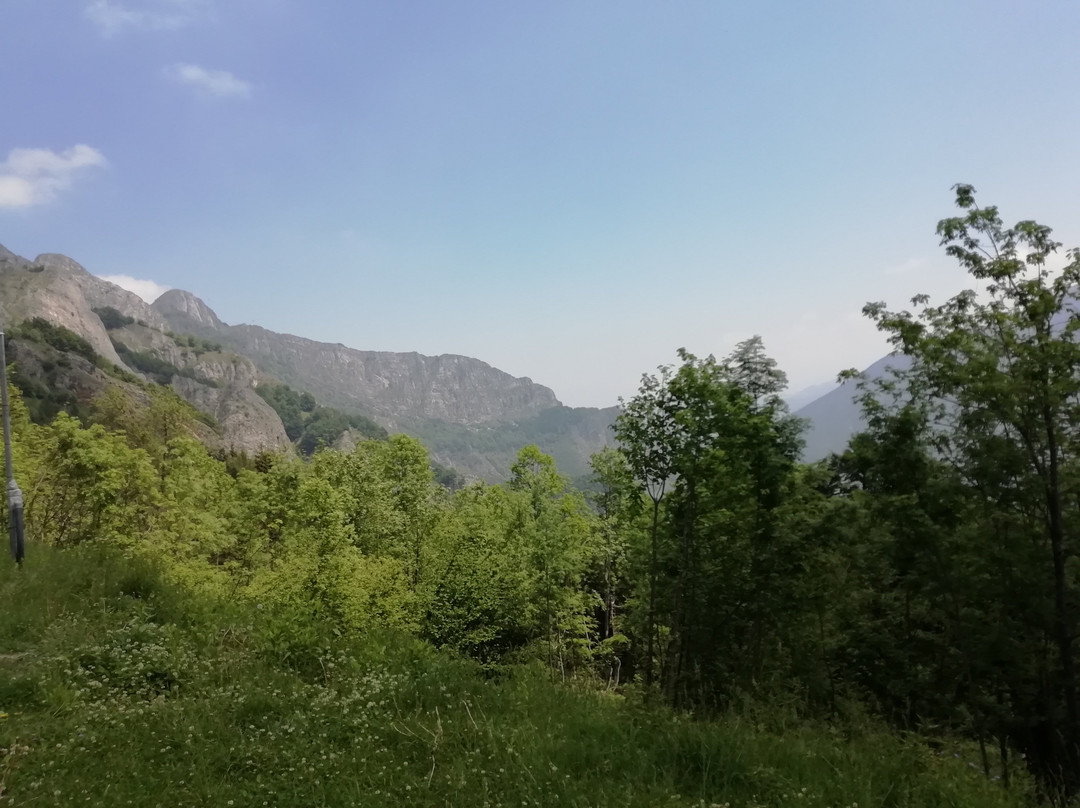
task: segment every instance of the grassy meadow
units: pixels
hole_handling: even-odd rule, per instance
[[[977,767],[977,749],[892,735],[861,719],[829,726],[791,717],[782,708],[750,709],[706,722],[646,703],[633,688],[618,693],[583,681],[560,682],[542,667],[484,668],[407,636],[376,632],[346,638],[312,615],[275,613],[243,600],[200,597],[168,582],[153,566],[86,544],[68,551],[31,545],[25,566],[2,565],[0,577],[0,805],[25,806],[447,806],[806,806],[810,808],[940,806],[991,808],[1032,804],[1023,781],[1005,789]]]

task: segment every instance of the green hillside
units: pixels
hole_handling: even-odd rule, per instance
[[[970,749],[930,749],[860,724],[841,732],[806,722],[782,721],[783,712],[745,713],[714,722],[697,722],[599,687],[559,683],[541,668],[526,666],[491,673],[403,634],[380,631],[345,639],[316,618],[287,620],[251,603],[193,595],[149,565],[91,545],[65,551],[31,545],[24,569],[0,565],[0,790],[4,806],[68,806],[553,806],[949,806],[983,808],[1026,805],[1019,790],[1007,794],[952,754]]]

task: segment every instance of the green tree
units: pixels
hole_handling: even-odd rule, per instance
[[[597,637],[596,662],[599,669],[613,684],[618,684],[624,672],[625,658],[633,659],[626,652],[630,642],[628,635],[646,636],[651,627],[642,624],[641,617],[648,617],[647,610],[635,609],[633,584],[636,572],[639,579],[647,578],[648,570],[636,571],[633,565],[648,557],[648,530],[644,522],[646,516],[644,498],[623,452],[610,446],[590,457],[592,473],[588,498],[596,513],[596,534],[591,563],[584,584],[600,596],[596,613]],[[633,676],[633,667],[625,673]]]
[[[185,435],[170,439],[162,454],[160,506],[154,518],[150,539],[175,567],[182,567],[185,574],[202,583],[214,580],[223,586],[227,584],[229,575],[237,573],[248,561],[238,520],[240,508],[235,480],[229,473],[226,464],[210,456],[203,445]]]
[[[398,433],[385,442],[367,444],[377,452],[383,475],[389,486],[389,494],[400,523],[399,555],[406,566],[413,588],[418,587],[423,574],[425,542],[430,532],[433,520],[434,474],[426,448],[417,439]]]
[[[581,583],[591,555],[592,526],[585,501],[580,493],[569,489],[567,480],[558,471],[554,460],[533,445],[521,449],[511,469],[511,479],[506,485],[512,495],[511,519],[509,524],[510,540],[518,549],[528,575],[528,612],[534,636],[542,641],[549,665],[562,671],[582,661],[579,652],[589,640],[592,628],[589,618],[589,595],[582,590]]]
[[[383,445],[370,442],[361,442],[348,454],[330,450],[319,451],[311,460],[311,472],[334,488],[339,506],[351,530],[351,541],[362,553],[372,556],[395,556],[402,558],[408,553],[404,539],[405,517],[396,506],[392,482],[386,475],[382,457]]]
[[[150,513],[157,500],[152,467],[144,450],[130,448],[122,437],[109,433],[100,424],[85,429],[73,418],[61,412],[50,426],[39,430],[35,437],[35,474],[24,484],[29,493],[26,506],[27,534],[40,541],[61,546],[69,546],[89,541],[106,541],[132,546],[144,537],[150,524]]]
[[[488,662],[505,661],[513,655],[544,659],[552,668],[564,672],[586,661],[594,637],[591,612],[596,596],[583,587],[583,579],[592,562],[594,522],[581,494],[570,489],[551,458],[532,445],[521,450],[512,468],[513,477],[507,484],[496,486],[474,484],[454,493],[446,506],[437,508],[424,567],[425,635],[435,643],[450,646]]]
[[[618,449],[608,447],[590,457],[593,488],[589,498],[598,516],[598,539],[595,556],[594,585],[603,603],[598,616],[598,634],[601,641],[611,638],[619,629],[619,613],[625,604],[629,587],[627,567],[632,535],[636,532],[638,519],[642,512],[642,498],[625,455]]]
[[[674,471],[672,455],[679,431],[674,418],[674,406],[669,389],[671,367],[661,366],[657,375],[644,374],[637,394],[628,401],[621,401],[621,410],[614,424],[615,436],[631,470],[652,503],[652,512],[649,548],[647,599],[646,644],[644,664],[644,678],[647,688],[653,685],[656,652],[657,617],[660,553],[659,521],[661,504]]]
[[[508,654],[523,647],[533,638],[527,616],[529,605],[528,573],[525,561],[509,527],[514,510],[511,492],[504,487],[476,483],[455,492],[450,508],[441,512],[432,533],[430,552],[425,574],[427,592],[423,631],[425,637],[440,646],[447,646],[486,662],[499,662]]]
[[[650,639],[662,624],[668,637],[661,662],[665,690],[677,703],[720,703],[739,687],[751,688],[768,666],[767,649],[775,648],[786,574],[798,568],[779,541],[775,515],[785,498],[798,448],[798,423],[792,420],[777,395],[786,381],[755,338],[740,345],[728,360],[700,359],[680,349],[681,364],[675,371],[663,367],[659,376],[645,376],[639,395],[626,404],[615,431],[636,479],[654,502],[648,582]],[[646,640],[646,682],[653,655],[652,643]],[[666,492],[664,518],[660,520],[660,503]]]
[[[1075,297],[1080,284],[1080,253],[1068,251],[1064,268],[1051,272],[1047,260],[1062,246],[1052,240],[1050,228],[1028,220],[1006,228],[996,207],[978,207],[972,186],[955,186],[960,215],[940,221],[937,230],[947,253],[958,260],[978,286],[934,307],[924,295],[913,300],[917,313],[888,311],[883,303],[871,304],[864,310],[889,337],[895,348],[912,358],[912,368],[898,375],[899,400],[920,407],[930,427],[928,437],[932,451],[959,471],[972,499],[981,503],[981,528],[986,536],[1040,548],[1041,556],[1033,570],[1024,555],[1013,559],[1026,576],[1029,571],[1043,583],[1028,595],[1042,600],[1041,607],[1028,603],[1002,604],[1044,618],[1028,628],[1054,651],[1054,663],[1040,677],[1038,658],[1025,668],[1027,682],[1014,681],[1011,693],[1002,695],[1034,711],[1020,719],[1012,735],[1044,782],[1068,796],[1080,792],[1080,714],[1074,644],[1078,619],[1074,568],[1080,536],[1072,514],[1080,496],[1077,460],[1080,444],[1080,346],[1075,335],[1080,326]]]

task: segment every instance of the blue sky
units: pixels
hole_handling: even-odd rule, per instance
[[[640,374],[675,359],[675,348],[724,355],[740,340],[760,333],[796,389],[833,378],[840,368],[868,365],[886,346],[859,312],[868,299],[900,306],[919,291],[941,298],[963,288],[966,278],[942,254],[933,233],[936,220],[952,213],[951,185],[969,182],[1010,221],[1031,217],[1050,225],[1065,246],[1079,246],[1080,6],[1074,2],[794,2],[379,2],[301,0],[3,0],[0,15],[5,44],[0,99],[0,242],[22,256],[61,251],[101,276],[126,276],[194,292],[229,323],[245,322],[363,349],[467,354],[549,386],[570,406],[606,406],[635,391]]]

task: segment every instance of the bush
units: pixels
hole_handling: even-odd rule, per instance
[[[78,355],[97,365],[101,364],[101,359],[87,340],[64,326],[56,325],[40,317],[35,317],[29,320],[24,321],[15,328],[9,331],[9,336],[45,344],[59,351]]]
[[[181,370],[171,363],[158,357],[151,353],[133,350],[121,342],[113,339],[113,344],[118,354],[127,365],[150,376],[156,383],[167,386],[175,375],[185,375],[193,376],[193,373],[183,374]]]
[[[106,306],[93,309],[94,313],[98,315],[107,330],[115,330],[135,323],[135,319],[129,316],[124,315],[113,307]]]
[[[333,408],[318,406],[311,393],[294,391],[288,384],[264,384],[257,386],[256,391],[275,411],[281,419],[287,435],[295,443],[302,454],[310,455],[322,446],[331,446],[347,429],[354,429],[366,438],[379,440],[388,438],[386,430],[368,417],[357,414],[346,414]]]

